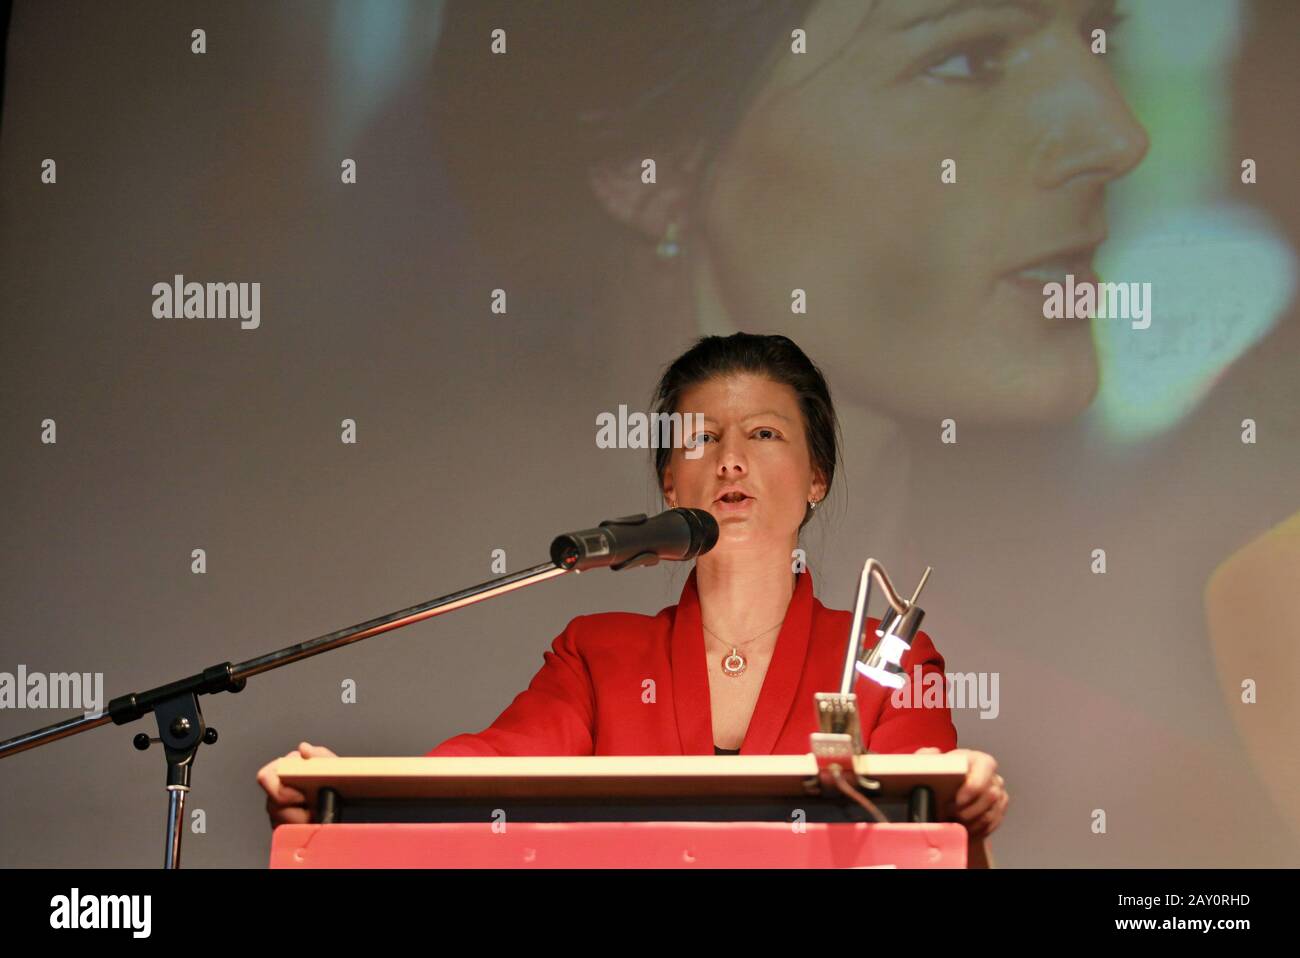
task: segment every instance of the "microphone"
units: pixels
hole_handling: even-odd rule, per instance
[[[653,566],[661,559],[679,561],[692,559],[709,551],[717,543],[719,528],[716,520],[707,510],[676,507],[652,518],[639,514],[601,522],[597,528],[568,533],[554,538],[550,548],[551,559],[557,567],[578,572],[608,566],[613,572],[636,566]]]

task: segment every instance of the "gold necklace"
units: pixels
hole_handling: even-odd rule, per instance
[[[730,645],[731,651],[722,658],[721,665],[723,673],[730,677],[737,677],[744,673],[747,667],[747,660],[744,655],[740,653],[735,645]],[[747,645],[751,643],[756,639],[783,625],[784,620],[754,636],[742,644]],[[721,637],[706,626],[701,623],[705,630],[721,641]],[[729,644],[724,642],[724,646]]]

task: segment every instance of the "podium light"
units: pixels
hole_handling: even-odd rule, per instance
[[[900,616],[891,606],[881,618],[881,628],[875,629],[878,640],[874,647],[864,651],[862,658],[855,663],[857,672],[883,686],[896,689],[904,687],[906,675],[901,663],[919,629],[923,611],[913,604],[909,604],[907,611]]]

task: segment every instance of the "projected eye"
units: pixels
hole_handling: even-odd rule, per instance
[[[985,83],[993,81],[1001,75],[1001,59],[1007,44],[1006,37],[990,36],[966,42],[946,52],[942,59],[934,61],[924,71],[927,76],[950,82]]]

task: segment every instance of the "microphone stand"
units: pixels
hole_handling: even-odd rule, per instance
[[[389,631],[574,571],[581,572],[572,559],[567,568],[552,561],[501,577],[236,664],[220,663],[188,677],[138,693],[131,693],[111,700],[106,711],[70,719],[0,742],[0,759],[110,723],[122,725],[154,712],[159,734],[155,739],[142,732],[132,740],[137,749],[146,750],[153,741],[162,743],[166,764],[166,788],[168,795],[164,868],[179,868],[185,795],[189,791],[193,761],[201,744],[214,744],[218,738],[217,729],[205,723],[200,707],[198,695],[243,691],[248,678]]]

